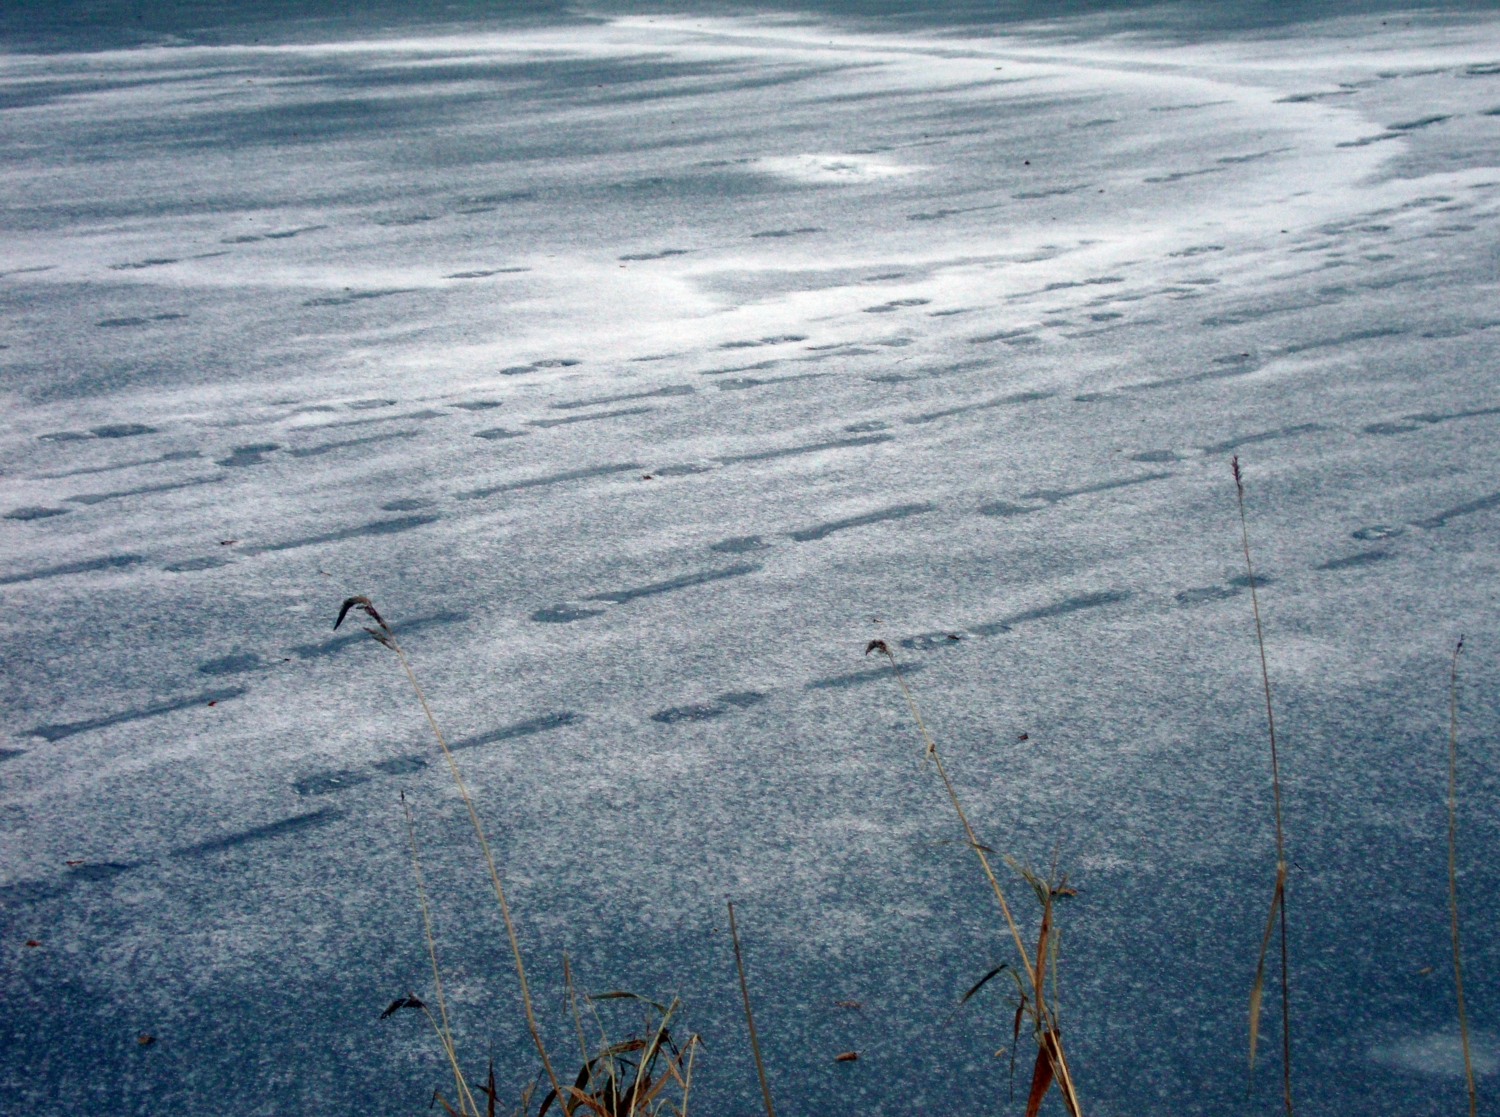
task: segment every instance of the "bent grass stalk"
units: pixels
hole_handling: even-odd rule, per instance
[[[1470,1117],[1476,1117],[1476,1094],[1471,1057],[1469,1030],[1467,1025],[1463,990],[1456,874],[1456,772],[1457,750],[1457,664],[1464,643],[1461,635],[1453,653],[1450,680],[1450,725],[1448,823],[1448,874],[1452,943],[1456,994]]]
[[[352,608],[356,609],[372,620],[378,627],[365,629],[372,637],[397,655],[440,747],[466,808],[484,856],[514,959],[527,1026],[552,1088],[559,1098],[564,1094],[551,1063],[537,1025],[528,988],[523,960],[513,922],[496,866],[473,803],[443,735],[437,724],[414,673],[392,631],[368,597],[360,595],[347,598],[342,605],[334,627],[336,631]]]
[[[1285,893],[1286,875],[1278,752],[1262,625],[1249,546],[1242,474],[1236,454],[1231,462],[1236,489],[1248,586],[1250,590],[1263,684],[1272,768],[1277,866],[1274,890],[1249,1001],[1249,1086],[1253,1090],[1253,1073],[1259,1029],[1264,967],[1274,922],[1280,916],[1281,990],[1284,1106],[1289,1117],[1292,1113],[1288,978],[1288,960]]]
[[[420,864],[419,854],[411,812],[402,790],[400,797],[407,826],[425,938],[433,973],[441,1023],[432,1017],[431,1011],[424,1005],[423,1010],[432,1024],[451,1066],[455,1080],[455,1094],[462,1112],[466,1103],[477,1115],[478,1110],[458,1062],[447,1013],[442,983]]]
[[[750,1041],[766,1111],[768,1117],[774,1117],[774,1112],[760,1051],[748,994],[748,989],[737,932],[733,902],[728,902],[728,910],[731,934]]]
[[[1045,1072],[1046,1083],[1056,1080],[1071,1117],[1080,1117],[1081,1112],[1073,1080],[1063,1052],[1055,1015],[1046,1006],[1044,994],[1048,934],[1051,920],[1051,900],[1059,891],[1051,880],[1037,890],[1045,911],[1035,961],[1029,955],[1003,891],[972,826],[890,648],[884,640],[871,640],[864,653],[878,651],[887,658],[925,744],[925,757],[932,759],[951,803],[963,828],[967,843],[974,852],[997,900],[1032,989],[1030,1011],[1036,1025],[1039,1059],[1033,1078],[1033,1094],[1028,1103],[1028,1115],[1035,1115],[1046,1086],[1037,1087]],[[1021,873],[1035,886],[1040,883],[1028,870]]]

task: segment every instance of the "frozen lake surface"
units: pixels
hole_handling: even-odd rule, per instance
[[[535,1071],[506,947],[466,818],[394,656],[332,620],[346,594],[368,593],[393,621],[472,787],[507,880],[549,1039],[563,1045],[562,952],[592,988],[682,995],[704,1040],[694,1107],[750,1115],[758,1106],[722,912],[735,899],[775,1100],[787,1114],[1005,1112],[1009,1016],[998,981],[937,1028],[964,989],[1011,951],[887,670],[860,654],[872,637],[891,641],[986,843],[1038,864],[1057,854],[1079,892],[1063,909],[1061,1009],[1086,1114],[1277,1112],[1280,1014],[1270,996],[1254,1098],[1245,1101],[1245,1003],[1274,872],[1265,718],[1228,458],[1242,457],[1286,774],[1294,1080],[1304,1114],[1437,1114],[1462,1106],[1445,896],[1447,661],[1462,631],[1460,861],[1468,994],[1482,1095],[1500,1062],[1500,765],[1495,754],[1500,520],[1500,16],[1390,10],[1296,23],[1146,20],[1106,5],[1055,20],[974,25],[973,10],[896,24],[846,15],[532,15],[508,24],[336,21],[195,34],[12,35],[0,65],[0,348],[4,741],[0,743],[0,1091],[17,1113],[415,1113],[445,1081],[440,1050],[413,1014],[376,1019],[391,997],[430,983],[397,793],[413,803],[460,1046],[476,1075],[492,1053],[508,1099]]]

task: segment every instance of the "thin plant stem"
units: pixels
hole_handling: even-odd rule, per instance
[[[537,1025],[528,988],[523,960],[513,921],[493,857],[473,803],[442,733],[438,726],[412,669],[400,646],[392,636],[390,645],[398,656],[444,755],[466,808],[483,853],[513,954],[528,1029],[553,1089],[561,1096],[559,1085]]]
[[[728,910],[731,934],[741,989],[750,1041],[765,1107],[768,1117],[775,1117],[752,1014],[738,936],[733,903],[729,901]]]
[[[1466,1017],[1462,978],[1459,919],[1456,877],[1456,775],[1457,749],[1457,664],[1464,643],[1461,635],[1453,653],[1450,680],[1450,731],[1448,817],[1448,875],[1452,942],[1456,996],[1466,1079],[1470,1117],[1476,1117],[1476,1093],[1471,1059],[1470,1040]]]
[[[968,843],[978,859],[1000,907],[1025,971],[1031,979],[1034,993],[1034,1013],[1039,1032],[1038,1039],[1053,1066],[1053,1071],[1071,1114],[1078,1117],[1081,1113],[1070,1071],[1063,1056],[1061,1043],[1047,1043],[1048,1032],[1055,1034],[1047,1019],[1041,982],[1045,979],[1033,966],[1007,901],[974,830],[969,821],[932,738],[927,729],[892,651],[884,640],[875,640],[866,649],[866,654],[873,650],[879,651],[887,657],[926,747],[925,756],[932,759],[956,814],[960,821]]]
[[[441,1023],[432,1019],[430,1011],[425,1010],[438,1034],[455,1076],[455,1090],[462,1109],[469,1091],[456,1057],[456,1051],[447,1014],[439,964],[437,960],[428,904],[425,897],[425,889],[420,867],[420,860],[411,811],[402,790],[400,797],[407,827],[425,937],[432,968]],[[478,1112],[470,1095],[467,1103]]]
[[[698,1037],[695,1033],[689,1037],[688,1043],[689,1049],[688,1060],[683,1083],[683,1092],[678,1117],[687,1117],[688,1102],[692,1079],[692,1074],[698,1041]]]
[[[443,735],[437,724],[415,675],[392,631],[367,597],[351,597],[344,602],[335,625],[336,630],[351,608],[357,607],[379,625],[379,630],[365,629],[376,639],[397,654],[444,756],[467,811],[485,859],[514,958],[527,1026],[551,1085],[560,1099],[563,1095],[536,1022],[525,974],[524,964],[513,922],[494,860],[473,803]]]
[[[580,1049],[580,1054],[586,1066],[590,1061],[580,1015],[578,1011],[576,995],[567,953],[563,953],[563,970],[566,990],[572,1015],[574,1020]]]
[[[1277,867],[1277,896],[1279,900],[1281,970],[1281,990],[1284,1106],[1289,1117],[1293,1111],[1291,1080],[1288,959],[1285,888],[1286,871],[1279,762],[1271,695],[1262,624],[1248,540],[1248,530],[1244,501],[1244,488],[1238,457],[1234,456],[1231,464],[1236,486],[1239,516],[1242,528],[1242,543],[1252,604],[1263,684],[1272,765]]]

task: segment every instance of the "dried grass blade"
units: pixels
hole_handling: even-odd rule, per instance
[[[1025,1113],[1027,1117],[1036,1117],[1043,1098],[1053,1082],[1053,1061],[1044,1041],[1039,1047]]]
[[[1268,915],[1249,1001],[1249,1033],[1248,1050],[1249,1072],[1253,1074],[1259,1032],[1265,963],[1278,909],[1282,899],[1282,890],[1285,870],[1284,866],[1279,868],[1277,881]]]
[[[751,1010],[734,913],[733,902],[728,904],[729,922],[750,1040],[764,1102],[768,1117],[775,1117]]]

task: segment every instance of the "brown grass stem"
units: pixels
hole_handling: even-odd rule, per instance
[[[1242,473],[1236,454],[1231,462],[1242,529],[1242,544],[1252,605],[1263,685],[1272,767],[1277,869],[1276,885],[1272,903],[1273,914],[1279,914],[1280,926],[1282,1038],[1283,1052],[1282,1070],[1284,1105],[1289,1117],[1293,1112],[1291,1080],[1288,953],[1287,941],[1285,883],[1286,875],[1279,759],[1263,631],[1249,544]],[[1263,942],[1261,957],[1252,994],[1252,1016],[1250,1024],[1250,1068],[1253,1073],[1255,1043],[1259,1025],[1260,982],[1267,942]]]
[[[1457,664],[1464,643],[1461,635],[1453,652],[1450,679],[1450,732],[1448,808],[1448,874],[1451,932],[1456,996],[1467,1088],[1470,1117],[1476,1117],[1476,1095],[1463,990],[1456,871],[1456,775],[1457,753]]]
[[[432,968],[441,1023],[433,1019],[429,1010],[424,1009],[436,1030],[455,1077],[455,1092],[462,1110],[466,1102],[474,1112],[478,1112],[458,1062],[448,1017],[428,905],[425,896],[425,888],[421,872],[419,854],[411,811],[402,791],[400,797],[408,832],[410,846],[426,943]]]
[[[1038,946],[1038,956],[1034,966],[1006,898],[964,809],[891,649],[884,640],[873,640],[865,651],[879,651],[887,658],[925,744],[925,757],[932,759],[949,799],[962,826],[968,844],[975,854],[996,898],[1024,968],[1032,983],[1034,1012],[1040,1046],[1047,1056],[1069,1112],[1077,1117],[1081,1112],[1070,1072],[1065,1060],[1054,1021],[1048,1017],[1044,1002],[1044,959],[1050,900],[1044,902],[1044,923]]]
[[[728,913],[732,940],[751,1046],[767,1116],[774,1117],[774,1111],[765,1073],[752,1013],[736,924],[733,903],[728,902]]]
[[[336,630],[352,607],[357,608],[376,623],[378,629],[365,629],[378,641],[396,653],[413,688],[429,724],[437,740],[466,808],[485,860],[513,954],[527,1026],[553,1090],[561,1098],[563,1092],[549,1058],[536,1021],[526,979],[523,959],[513,922],[496,866],[476,810],[444,737],[438,726],[412,668],[390,628],[367,597],[358,596],[345,599],[335,626]]]

